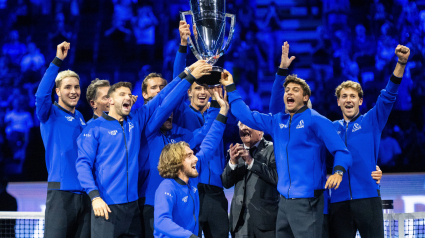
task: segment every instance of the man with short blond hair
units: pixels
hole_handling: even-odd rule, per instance
[[[399,44],[394,51],[399,60],[385,89],[383,89],[374,107],[366,113],[362,115],[360,112],[360,107],[363,103],[363,92],[360,84],[352,81],[345,81],[337,87],[335,93],[338,105],[341,109],[344,119],[333,122],[335,128],[349,150],[352,154],[353,158],[353,165],[343,175],[343,181],[339,189],[332,191],[331,195],[330,216],[330,238],[348,238],[355,237],[357,230],[358,230],[362,238],[383,237],[384,233],[381,196],[379,183],[374,180],[371,176],[377,167],[377,162],[381,135],[397,97],[398,91],[410,53],[410,49]]]
[[[90,200],[85,191],[78,181],[75,165],[78,156],[77,151],[77,138],[86,125],[85,121],[81,113],[75,109],[80,97],[81,92],[78,73],[68,70],[63,71],[58,74],[59,68],[69,52],[70,47],[70,43],[64,42],[57,46],[57,50],[56,57],[49,66],[41,81],[36,93],[36,114],[40,122],[40,128],[43,141],[46,150],[45,157],[48,174],[48,180],[45,219],[45,232],[44,234],[46,238],[66,237],[90,237],[90,213],[91,207]],[[53,103],[51,98],[52,90],[55,85],[58,98],[58,102]]]

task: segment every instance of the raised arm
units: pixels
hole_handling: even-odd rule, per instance
[[[180,21],[179,26],[179,30],[181,41],[178,52],[177,52],[173,68],[173,77],[177,77],[177,74],[185,69],[186,65],[187,49],[187,39],[191,34],[189,27],[189,24],[187,24],[183,21]]]
[[[232,75],[225,69],[221,79],[222,85],[226,86],[226,90],[229,96],[229,102],[231,107],[231,111],[234,116],[240,121],[247,126],[256,130],[262,131],[273,136],[273,116],[268,114],[263,114],[255,111],[251,111],[247,105],[245,104],[237,90],[235,84],[234,84]]]
[[[288,76],[288,69],[292,62],[295,58],[293,55],[290,59],[289,56],[289,43],[285,41],[283,47],[282,45],[282,50],[281,63],[277,72],[275,80],[273,84],[273,85],[269,107],[269,112],[273,114],[276,114],[280,112],[284,112],[285,108],[285,104],[284,103],[283,98],[285,91],[283,84],[285,80],[286,76]]]
[[[139,111],[141,118],[140,117],[141,128],[146,128],[147,133],[151,133],[159,129],[163,122],[169,117],[171,113],[181,101],[187,91],[193,82],[203,76],[208,74],[212,67],[204,61],[199,61],[194,64],[195,66],[194,70],[186,76],[185,80],[182,80],[158,105],[158,101],[162,98],[155,98],[143,106],[142,110]],[[163,89],[157,96],[163,92]],[[150,120],[150,123],[146,123]]]
[[[57,75],[62,62],[66,57],[70,48],[70,43],[64,42],[57,46],[57,50],[55,59],[50,64],[43,77],[40,83],[36,93],[36,112],[38,119],[42,122],[47,121],[51,111],[51,107],[53,106],[52,99],[51,99],[53,87],[55,86],[55,79]]]
[[[398,93],[398,88],[402,80],[406,64],[408,60],[410,54],[410,50],[407,46],[398,45],[395,50],[395,54],[398,56],[398,61],[392,76],[391,76],[385,89],[382,90],[380,96],[379,96],[375,106],[365,115],[365,119],[370,121],[373,126],[381,132],[385,126],[394,104]]]
[[[177,224],[173,220],[173,208],[176,203],[176,195],[173,190],[168,187],[163,186],[159,186],[155,193],[155,198],[154,221],[154,227],[156,231],[167,237],[183,238],[198,237],[190,231],[185,229]]]

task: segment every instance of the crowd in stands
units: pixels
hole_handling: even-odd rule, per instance
[[[71,59],[63,66],[81,73],[82,98],[85,97],[85,85],[95,78],[104,76],[112,82],[129,81],[135,84],[152,71],[160,72],[170,82],[172,75],[172,67],[180,39],[178,28],[180,18],[179,11],[191,10],[187,0],[171,1],[162,0],[150,1],[130,0],[87,1],[77,0],[0,0],[0,65],[0,173],[9,174],[14,180],[44,180],[47,174],[44,162],[44,151],[39,129],[39,122],[35,115],[35,92],[46,68],[54,56],[57,44],[66,40],[72,44]],[[425,7],[408,0],[394,0],[390,1],[376,0],[351,1],[347,0],[308,1],[307,9],[312,12],[310,4],[317,3],[323,24],[317,27],[317,37],[311,40],[311,72],[307,79],[313,91],[312,100],[314,109],[332,120],[343,118],[334,96],[335,87],[343,81],[348,80],[359,82],[363,87],[365,98],[362,113],[373,107],[380,92],[388,80],[396,62],[394,51],[396,44],[404,44],[412,50],[395,106],[382,136],[378,164],[390,171],[414,171],[425,166],[425,105],[421,102],[425,100]],[[251,108],[267,113],[267,106],[262,103],[259,91],[263,77],[274,75],[277,70],[285,28],[283,7],[276,0],[265,6],[254,0],[227,0],[226,11],[237,15],[236,29],[231,47],[218,64],[232,72],[244,100]],[[82,99],[78,107],[88,121],[91,115],[90,106]],[[95,18],[94,28],[89,28],[84,21],[90,17]],[[195,61],[193,54],[189,53],[188,62]],[[89,45],[89,52],[79,46],[84,44]],[[297,73],[296,63],[291,73]],[[110,74],[101,74],[103,71],[111,70]],[[257,14],[260,7],[265,14]]]

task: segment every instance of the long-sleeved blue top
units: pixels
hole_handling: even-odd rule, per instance
[[[161,125],[159,120],[153,121],[154,120],[147,122],[151,125],[156,124],[156,131],[144,130],[146,141],[142,140],[143,146],[139,155],[139,161],[145,161],[145,165],[142,165],[139,177],[139,197],[145,197],[145,204],[154,206],[155,192],[159,185],[164,179],[160,175],[157,167],[158,165],[160,155],[164,146],[169,143],[175,143],[180,141],[184,141],[188,143],[192,149],[196,147],[199,147],[202,142],[201,138],[203,139],[207,134],[211,126],[220,111],[218,103],[214,101],[206,113],[206,124],[193,132],[176,124],[173,123],[173,128],[165,133],[160,130]],[[194,138],[194,134],[199,135]]]
[[[85,121],[81,113],[76,109],[74,114],[68,111],[55,102],[53,104],[51,98],[56,76],[62,63],[62,60],[55,58],[46,71],[41,81],[36,93],[36,114],[40,122],[40,126],[41,134],[45,148],[45,158],[48,175],[48,189],[71,191],[77,193],[84,192],[77,178],[77,172],[75,168],[75,162],[78,156],[77,151],[77,138],[83,130],[86,125]]]
[[[343,179],[338,189],[332,190],[331,197],[331,203],[339,202],[349,200],[376,197],[380,197],[380,187],[371,176],[371,172],[375,171],[376,169],[381,133],[387,121],[398,93],[398,88],[402,79],[392,75],[385,89],[383,89],[374,107],[363,115],[359,114],[348,123],[343,119],[334,121],[333,124],[338,133],[352,155],[353,159],[353,163],[348,172],[343,174]]]
[[[217,150],[211,155],[217,158],[210,160],[208,166],[204,167],[199,173],[199,182],[205,184],[217,186],[222,188],[221,175],[226,165],[226,160],[224,152],[223,140],[220,140],[219,145]],[[193,132],[202,127],[205,122],[205,118],[203,114],[199,111],[183,102],[178,107],[174,112],[175,123],[181,127]],[[173,74],[183,71],[186,66],[187,47],[181,46],[178,50],[174,64],[174,70]],[[199,136],[198,141],[203,139],[204,135],[196,133],[194,136],[195,137]],[[193,148],[194,151],[200,151],[199,145],[198,147]],[[228,117],[230,118],[234,117],[229,113]],[[232,119],[228,120],[232,122]]]
[[[285,106],[283,98],[285,91],[285,87],[284,89],[283,84],[285,80],[288,75],[288,69],[285,69],[279,68],[274,81],[271,96],[269,107],[269,110],[271,114],[276,114],[282,112],[284,112],[285,108]]]
[[[273,115],[256,112],[252,112],[243,101],[238,93],[234,84],[226,87],[229,97],[232,113],[244,124],[254,129],[262,131],[273,136],[275,147],[275,153],[278,175],[278,191],[286,198],[309,198],[315,196],[315,190],[323,190],[326,180],[325,159],[323,155],[323,151],[324,145],[328,149],[335,158],[334,163],[334,170],[339,170],[346,171],[351,164],[352,160],[351,155],[339,137],[330,121],[315,111],[304,106],[291,118],[289,114],[280,113]]]
[[[87,126],[77,140],[78,146],[78,158],[76,164],[78,175],[81,185],[92,199],[99,196],[109,205],[126,203],[134,201],[138,199],[138,183],[139,163],[138,158],[141,138],[143,135],[142,131],[151,129],[149,124],[147,123],[151,117],[160,120],[168,117],[186,91],[195,80],[190,74],[183,80],[167,95],[165,95],[166,91],[161,92],[152,100],[141,108],[132,111],[124,120],[122,125],[115,119],[105,114],[92,122]]]
[[[180,238],[197,237],[199,230],[199,209],[200,209],[197,185],[199,181],[199,177],[195,178],[190,178],[187,184],[179,178],[171,179],[164,179],[159,186],[155,194],[154,227],[154,237],[161,238]],[[200,150],[196,155],[198,159],[196,167],[199,172],[203,167],[208,166],[208,162],[215,157],[208,156],[215,151],[223,135],[227,118],[219,114],[210,129],[210,130],[200,146]]]

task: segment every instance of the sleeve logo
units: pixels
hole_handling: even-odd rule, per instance
[[[80,121],[82,125],[86,125],[86,124],[82,119],[81,117],[80,120]]]

